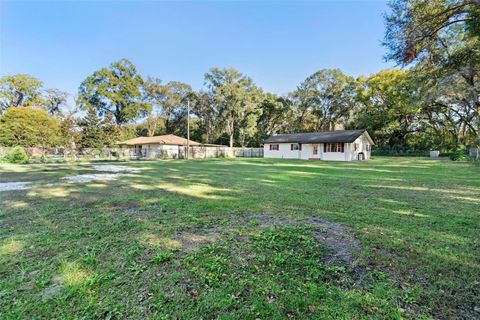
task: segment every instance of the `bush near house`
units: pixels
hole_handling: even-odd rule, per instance
[[[29,163],[29,158],[24,148],[19,146],[18,146],[12,149],[12,151],[6,155],[5,160],[10,163],[18,164],[22,164]]]
[[[449,153],[448,152],[448,156],[451,160],[456,161],[466,161],[471,160],[467,150],[461,150]]]

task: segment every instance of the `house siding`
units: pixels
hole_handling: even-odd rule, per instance
[[[179,158],[179,150],[180,146],[176,145],[152,144],[143,144],[141,145],[136,145],[126,147],[133,150],[135,154],[140,155],[143,157],[152,159],[160,157],[171,158]]]
[[[366,160],[370,158],[370,151],[367,151],[368,140],[364,133],[352,143],[344,143],[344,152],[324,152],[324,143],[318,143],[318,155],[313,155],[313,144],[302,144],[302,150],[291,150],[291,143],[271,143],[279,145],[279,150],[270,150],[270,144],[264,144],[264,157],[267,158],[301,159],[303,160],[316,159],[331,161],[351,161],[358,160],[358,154],[362,152],[364,155]],[[359,148],[356,152],[354,146],[355,142],[359,144]]]
[[[323,152],[323,143],[321,147],[322,155],[321,160],[332,161],[352,161],[349,151],[351,143],[344,143],[344,152]]]
[[[364,154],[365,160],[370,159],[371,155],[371,151],[367,151],[367,145],[369,145],[369,141],[365,135],[362,135],[356,139],[351,145],[350,151],[350,156],[352,160],[358,160],[358,156],[361,152],[362,153]],[[359,146],[357,151],[355,151],[354,145],[356,142]]]
[[[264,147],[264,157],[267,158],[276,158],[295,159],[299,159],[300,157],[300,150],[291,150],[291,143],[279,143],[279,150],[270,150],[269,148],[270,144],[266,144]]]
[[[264,157],[267,158],[299,159],[305,160],[316,159],[334,161],[347,161],[351,160],[351,154],[349,157],[347,151],[348,150],[347,143],[345,145],[345,152],[331,152],[323,153],[323,144],[319,143],[318,146],[318,154],[316,155],[313,154],[313,144],[302,144],[302,150],[291,150],[291,143],[278,143],[279,147],[279,150],[270,150],[270,144],[264,144]]]

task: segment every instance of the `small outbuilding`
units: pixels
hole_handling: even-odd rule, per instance
[[[182,158],[185,154],[187,143],[187,140],[190,147],[201,146],[201,143],[183,138],[172,134],[164,135],[148,137],[140,137],[116,143],[121,147],[129,149],[132,155],[138,158],[158,158],[162,157],[167,158]]]
[[[366,160],[370,158],[371,152],[371,147],[374,143],[367,131],[364,129],[359,130],[344,130],[303,133],[285,134],[273,135],[264,141],[264,158],[271,158],[300,159],[307,160],[320,160],[343,161]]]

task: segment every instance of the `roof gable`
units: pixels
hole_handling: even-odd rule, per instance
[[[353,142],[364,133],[366,133],[369,140],[373,144],[372,140],[365,129],[361,129],[359,130],[348,130],[326,131],[306,133],[282,134],[272,136],[265,140],[264,143],[301,143],[305,144],[318,143],[342,143],[340,142],[349,143]]]

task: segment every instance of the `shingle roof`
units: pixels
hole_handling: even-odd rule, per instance
[[[133,145],[150,144],[154,144],[177,145],[187,145],[187,139],[171,134],[166,135],[147,137],[140,137],[116,143],[122,145]],[[190,140],[189,141],[189,145],[200,145],[200,143]]]
[[[301,143],[305,144],[318,143],[338,143],[342,142],[346,143],[350,143],[354,141],[367,130],[361,129],[359,130],[348,130],[328,131],[305,133],[283,134],[275,135],[270,137],[263,142],[266,143]]]

